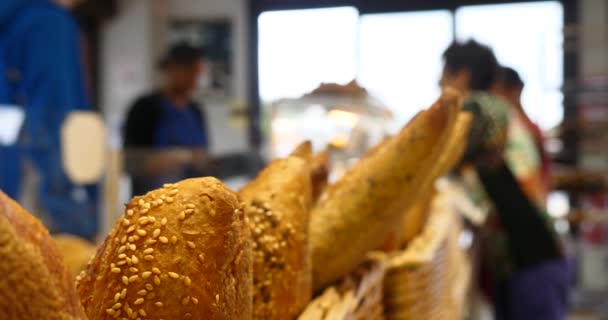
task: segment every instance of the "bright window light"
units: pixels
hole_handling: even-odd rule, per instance
[[[458,39],[465,40],[472,38],[492,47],[500,63],[513,68],[519,72],[525,84],[522,102],[527,113],[540,127],[546,130],[560,124],[563,119],[563,96],[561,89],[563,82],[563,6],[557,1],[543,1],[543,2],[494,5],[466,6],[456,11],[456,34]]]
[[[270,102],[282,98],[296,98],[314,89],[322,82],[333,82],[345,84],[355,78],[356,71],[358,12],[354,7],[338,7],[323,9],[276,11],[262,13],[258,19],[259,35],[259,74],[260,94],[263,102]]]
[[[451,42],[453,38],[452,23],[452,16],[448,10],[435,11],[362,15],[360,22],[360,61],[358,78],[362,85],[391,109],[395,116],[396,127],[400,127],[419,111],[429,106],[440,94],[438,83],[441,73],[442,64],[441,55]]]

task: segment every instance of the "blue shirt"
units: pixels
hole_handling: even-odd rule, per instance
[[[196,106],[191,104],[185,108],[179,108],[171,103],[168,99],[164,98],[161,105],[161,116],[154,136],[155,147],[160,148],[180,147],[193,148],[208,148],[208,140],[206,132],[203,128],[199,113],[195,111]]]

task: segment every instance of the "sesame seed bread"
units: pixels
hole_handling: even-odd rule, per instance
[[[182,181],[134,198],[127,204],[125,213],[108,236],[87,268],[77,278],[77,287],[85,310],[90,319],[202,319],[246,320],[251,318],[252,288],[252,270],[250,236],[237,195],[215,178],[196,178]]]
[[[29,319],[66,320],[86,319],[85,315],[76,293],[72,279],[64,265],[61,256],[46,229],[40,222],[2,192],[0,192],[0,319],[7,320]]]
[[[308,245],[309,212],[312,200],[311,171],[309,163],[297,156],[291,156],[285,159],[274,160],[251,182],[238,193],[245,205],[245,211],[251,231],[254,244],[254,298],[253,303],[254,319],[282,320],[295,319],[311,299],[311,266]]]

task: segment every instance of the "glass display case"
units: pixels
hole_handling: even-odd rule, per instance
[[[328,148],[330,152],[331,169],[330,180],[338,177],[353,163],[357,160],[370,148],[382,140],[388,133],[389,126],[393,117],[391,112],[377,100],[369,94],[354,81],[346,85],[323,84],[312,92],[297,99],[282,99],[268,106],[269,126],[269,143],[266,155],[269,159],[286,156],[302,141],[308,140],[312,142],[314,151],[318,152]]]

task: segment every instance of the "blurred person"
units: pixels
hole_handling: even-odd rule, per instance
[[[522,169],[529,172],[529,178],[525,181],[526,189],[537,201],[540,205],[544,206],[546,200],[547,194],[550,189],[550,165],[551,161],[544,147],[544,138],[541,129],[529,118],[524,109],[521,100],[522,93],[524,88],[524,83],[517,72],[513,69],[508,67],[500,67],[498,75],[498,80],[495,85],[493,91],[499,96],[508,101],[513,110],[512,117],[515,128],[511,129],[510,132],[520,132],[518,140],[517,137],[510,140],[521,141],[518,145],[522,148],[534,147],[539,160]],[[520,177],[526,174],[515,174]],[[527,142],[531,140],[532,147]]]
[[[67,0],[1,0],[0,5],[0,104],[24,111],[25,119],[15,144],[0,146],[0,188],[17,200],[20,195],[25,174],[24,163],[29,163],[39,177],[38,206],[47,214],[50,231],[69,233],[91,239],[95,234],[97,225],[96,210],[96,186],[81,186],[73,184],[63,170],[61,152],[60,129],[67,115],[74,110],[87,110],[91,108],[86,91],[79,44],[80,35],[77,24],[69,11],[79,1]]]
[[[486,224],[479,232],[482,247],[481,284],[485,292],[494,303],[496,319],[537,319],[558,320],[566,318],[568,289],[567,267],[558,242],[547,215],[526,193],[514,173],[507,151],[511,144],[510,135],[511,108],[506,101],[490,93],[497,79],[499,66],[491,49],[471,40],[465,43],[455,42],[448,47],[443,55],[445,65],[440,83],[441,87],[453,87],[460,90],[465,98],[464,109],[472,113],[473,119],[461,171],[464,176],[469,176],[468,170],[473,172],[479,183],[471,192],[477,203],[483,202],[484,198],[491,203],[493,210]]]
[[[170,48],[160,65],[164,77],[162,87],[137,99],[129,109],[124,132],[124,144],[126,152],[126,167],[132,178],[132,191],[134,195],[140,195],[163,185],[190,177],[203,175],[209,164],[206,151],[209,146],[207,129],[204,112],[194,98],[199,81],[205,69],[205,51],[185,43],[179,43]]]

